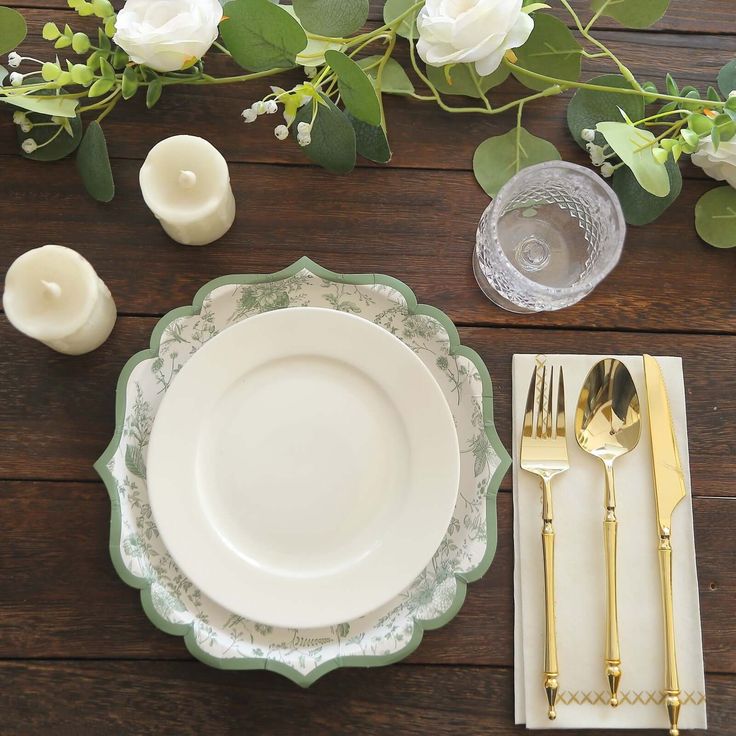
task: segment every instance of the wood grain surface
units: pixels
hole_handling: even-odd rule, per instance
[[[139,99],[124,103],[105,121],[118,191],[114,205],[99,205],[83,194],[71,160],[41,165],[18,157],[15,131],[7,115],[0,118],[0,274],[25,250],[51,241],[76,248],[89,259],[112,290],[121,316],[110,340],[92,355],[73,358],[56,354],[20,335],[0,316],[0,734],[259,734],[269,735],[518,734],[524,729],[513,726],[513,562],[511,474],[504,478],[498,498],[498,551],[488,575],[470,586],[465,606],[448,626],[426,634],[420,648],[403,663],[375,670],[339,670],[304,691],[270,672],[219,672],[191,659],[180,639],[161,633],[146,619],[137,592],[118,579],[108,554],[109,499],[91,466],[112,436],[115,384],[129,355],[147,346],[152,327],[170,309],[187,304],[206,281],[227,273],[270,273],[306,254],[335,272],[385,272],[406,282],[422,301],[440,307],[459,325],[462,341],[479,351],[493,376],[495,421],[502,441],[510,448],[511,355],[518,352],[607,353],[680,355],[684,362],[710,735],[733,736],[736,719],[736,570],[736,458],[736,261],[733,253],[709,248],[696,237],[692,212],[696,200],[714,184],[697,168],[686,165],[683,197],[654,225],[630,229],[621,265],[590,297],[569,310],[528,317],[504,313],[485,300],[474,282],[470,260],[478,219],[488,202],[471,172],[472,153],[480,141],[510,129],[513,116],[449,115],[428,104],[394,97],[385,101],[394,160],[384,168],[363,161],[352,175],[338,179],[310,165],[292,141],[277,143],[268,120],[244,127],[238,113],[267,89],[263,80],[245,85],[168,92],[154,111],[147,112]],[[184,132],[208,137],[228,158],[238,210],[235,226],[220,243],[204,249],[180,247],[167,239],[142,201],[136,175],[149,148],[165,136]],[[734,0],[672,0],[668,14],[651,29],[633,33],[603,18],[601,36],[643,78],[662,84],[665,72],[703,89],[736,51]],[[586,158],[570,138],[564,121],[568,94],[525,110],[525,127],[555,143],[564,158],[585,164]],[[62,0],[19,0],[8,3],[24,9],[32,35],[24,47],[30,55],[49,54],[37,35],[48,18],[85,28]],[[512,100],[519,89],[511,82],[494,92],[494,105]],[[382,1],[372,0],[369,24],[380,24]],[[223,74],[233,67],[220,57],[208,69]],[[574,0],[573,6],[587,18],[588,0]],[[586,77],[603,69],[598,62],[585,64]],[[611,736],[635,736],[651,732],[611,731]]]

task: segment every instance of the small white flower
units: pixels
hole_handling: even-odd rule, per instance
[[[28,154],[32,153],[39,147],[35,140],[31,138],[27,138],[22,142],[21,146],[24,152]]]
[[[297,134],[297,141],[299,145],[303,147],[311,144],[311,137],[309,133],[303,134]]]
[[[25,76],[17,72],[10,73],[9,79],[11,86],[17,87],[21,85]]]
[[[289,134],[289,130],[287,126],[282,124],[275,127],[274,132],[275,137],[279,140],[285,140]]]
[[[596,166],[602,166],[605,161],[605,157],[603,147],[593,143],[587,143],[586,148],[589,152],[592,163]]]
[[[261,100],[256,102],[252,104],[251,108],[257,115],[261,115],[266,113],[266,103]]]
[[[317,73],[317,67],[311,66],[305,66],[304,69],[305,74],[307,78],[311,79],[315,77]]]
[[[581,131],[581,136],[584,141],[589,142],[593,142],[596,135],[596,131],[592,129],[586,128]]]
[[[22,58],[17,52],[13,51],[8,56],[8,65],[12,68],[18,68],[22,62]]]
[[[257,118],[257,113],[250,108],[247,108],[242,111],[242,116],[245,123],[250,123],[254,122]]]
[[[13,123],[16,125],[21,125],[28,120],[26,113],[20,110],[16,110],[13,114]]]
[[[310,134],[312,127],[310,123],[303,121],[298,124],[297,129],[298,133],[303,135]]]
[[[275,100],[268,100],[265,104],[265,110],[266,114],[275,114],[278,110],[278,106]]]
[[[614,166],[608,162],[604,162],[601,167],[601,173],[604,177],[608,178],[612,176],[614,172]]]
[[[33,128],[34,127],[30,120],[26,120],[20,124],[20,128],[23,133],[29,133]]]

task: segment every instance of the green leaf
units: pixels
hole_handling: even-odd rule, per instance
[[[109,202],[114,198],[115,188],[105,137],[102,129],[98,122],[93,121],[88,126],[78,150],[76,159],[77,167],[88,193],[96,200],[102,202]]]
[[[114,85],[114,81],[109,79],[100,78],[89,88],[88,95],[90,98],[99,97],[110,91]]]
[[[669,194],[664,197],[657,197],[643,189],[630,169],[625,166],[617,169],[612,178],[612,187],[618,196],[627,223],[633,225],[646,225],[657,219],[680,195],[682,187],[682,177],[677,163],[669,158],[664,167],[668,175],[670,188]]]
[[[139,445],[127,445],[125,453],[125,465],[128,471],[142,479],[146,480],[146,470],[142,451]]]
[[[590,129],[595,130],[597,123],[604,121],[622,121],[621,109],[633,120],[641,120],[644,116],[645,105],[642,98],[637,96],[602,92],[580,88],[571,99],[567,109],[567,123],[571,134],[580,147],[585,149],[586,144],[581,135],[582,129]],[[622,75],[608,74],[592,78],[588,83],[615,89],[632,89],[629,84]],[[603,136],[598,133],[594,142],[599,145],[603,144]]]
[[[380,125],[374,126],[363,122],[347,112],[346,114],[354,129],[356,137],[356,145],[357,153],[369,160],[378,163],[386,163],[390,161],[392,155],[386,134],[384,130]]]
[[[530,134],[525,128],[514,128],[505,134],[489,138],[480,144],[474,153],[473,168],[477,181],[489,196],[494,197],[505,183],[522,169],[536,164],[561,158],[554,144]]]
[[[431,83],[443,94],[458,95],[479,99],[484,96],[487,91],[503,83],[511,72],[506,65],[502,64],[492,73],[484,77],[478,75],[473,64],[458,64],[452,66],[446,74],[446,67],[426,66],[427,75]],[[482,92],[477,91],[479,86]],[[447,81],[449,76],[451,84]]]
[[[161,96],[163,88],[161,80],[157,77],[151,81],[148,86],[146,96],[146,107],[149,109],[153,108],[159,100]]]
[[[367,19],[369,11],[369,0],[293,0],[293,7],[304,29],[315,34],[336,38],[349,36],[364,25]]]
[[[263,71],[272,68],[288,68],[295,65],[297,55],[307,46],[307,37],[299,22],[285,10],[267,0],[234,0],[225,4],[224,13],[225,18],[221,21],[220,30],[223,41],[236,62],[245,69],[255,71]]]
[[[24,17],[16,10],[4,6],[0,6],[0,54],[5,54],[17,48],[23,41],[27,34],[27,26]]]
[[[736,189],[730,186],[722,186],[709,191],[700,198],[695,207],[695,223],[698,234],[706,243],[718,248],[731,248],[736,247]]]
[[[709,86],[707,90],[707,98],[709,101],[716,102],[721,101],[721,97],[718,92],[713,86]]]
[[[534,16],[534,28],[528,40],[515,51],[518,60],[516,66],[530,71],[564,80],[578,81],[581,71],[581,54],[582,48],[572,33],[563,22],[548,14],[539,13]],[[550,86],[550,83],[534,79],[514,69],[513,73],[521,83],[533,90],[543,90]]]
[[[666,168],[656,161],[652,153],[652,148],[655,137],[650,131],[641,129],[623,122],[602,122],[597,125],[597,130],[603,134],[607,142],[616,153],[633,172],[638,182],[645,190],[658,197],[665,197],[670,191],[669,179]]]
[[[591,6],[593,11],[597,11],[603,8],[601,15],[615,19],[624,26],[631,28],[644,28],[652,25],[664,15],[667,10],[670,0],[592,0]]]
[[[389,58],[384,66],[381,81],[381,93],[400,95],[408,95],[413,93],[415,89],[413,84],[401,65],[394,58]],[[358,64],[365,72],[369,76],[375,80],[377,73],[377,66],[367,69],[365,68],[379,62],[382,57],[375,55],[359,59]]]
[[[359,119],[371,125],[378,125],[381,121],[381,113],[380,104],[374,86],[370,79],[357,63],[341,52],[328,49],[325,53],[326,61],[337,76],[340,95],[346,109]]]
[[[319,106],[318,113],[311,131],[311,143],[302,149],[310,159],[332,173],[341,174],[349,173],[355,167],[356,153],[356,134],[347,116],[335,106],[333,102],[327,98],[322,98],[326,104]],[[297,124],[302,121],[311,122],[315,101],[313,100],[306,105],[300,108],[295,119]]]
[[[130,99],[136,94],[139,84],[139,80],[136,68],[131,66],[126,68],[123,74],[121,88],[122,97],[126,100]]]
[[[319,67],[325,63],[324,52],[329,49],[340,50],[344,45],[322,40],[312,37],[308,37],[307,44],[296,57],[296,64],[300,66],[313,67]],[[282,5],[281,7],[293,17],[298,20],[295,12],[293,6],[287,5]]]
[[[22,109],[34,112],[38,112],[49,116],[72,117],[76,117],[76,109],[79,104],[77,100],[65,98],[50,97],[47,99],[42,99],[38,96],[34,96],[15,94],[0,96],[0,101]]]
[[[42,39],[49,41],[56,40],[61,34],[61,32],[56,24],[52,22],[48,22],[43,26],[42,33]]]
[[[734,90],[736,90],[736,58],[723,66],[719,72],[717,79],[718,86],[724,98],[728,98],[729,93]]]
[[[668,72],[665,78],[667,94],[669,95],[678,96],[679,94],[679,88],[675,80],[672,75]]]
[[[413,7],[417,3],[413,0],[387,0],[384,6],[383,13],[384,23],[394,26],[396,20]],[[412,38],[417,39],[419,35],[416,24],[416,19],[419,11],[418,7],[399,23],[396,29],[397,34],[405,38]]]

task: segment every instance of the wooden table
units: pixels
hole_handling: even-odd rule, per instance
[[[470,262],[477,220],[488,201],[469,171],[474,147],[487,136],[507,131],[513,119],[446,115],[430,104],[392,98],[386,100],[394,160],[388,168],[363,165],[347,178],[337,178],[306,164],[293,142],[278,144],[265,120],[245,128],[238,119],[242,107],[263,94],[264,83],[168,93],[150,114],[139,99],[121,106],[105,123],[119,191],[113,205],[98,205],[83,193],[70,161],[37,165],[16,156],[15,132],[7,117],[0,127],[0,271],[25,250],[51,241],[76,248],[91,261],[115,295],[121,317],[110,340],[93,355],[71,358],[51,352],[0,321],[0,730],[4,734],[473,734],[521,733],[513,724],[512,508],[509,473],[499,495],[499,548],[490,572],[470,588],[465,607],[447,627],[427,634],[419,650],[401,664],[379,670],[338,670],[304,691],[274,673],[218,672],[190,658],[181,639],[161,633],[146,620],[137,593],[116,576],[108,555],[109,500],[91,465],[112,436],[115,381],[127,357],[144,347],[159,316],[190,301],[203,282],[226,273],[272,272],[305,254],[334,271],[388,273],[408,283],[422,300],[440,307],[459,325],[463,342],[480,351],[494,379],[497,423],[502,440],[510,448],[511,355],[516,352],[656,353],[683,356],[686,380],[698,564],[711,734],[730,735],[736,731],[736,507],[734,443],[736,420],[736,261],[733,253],[707,247],[694,234],[693,204],[713,183],[688,164],[683,196],[654,226],[630,229],[622,262],[610,278],[583,303],[562,312],[526,317],[505,313],[486,301],[474,282]],[[228,157],[239,212],[234,228],[219,244],[205,249],[181,247],[168,240],[143,203],[136,179],[141,161],[154,142],[176,133],[201,134]],[[627,32],[611,25],[602,35],[643,78],[661,81],[667,69],[681,82],[705,88],[736,49],[733,0],[673,0],[668,15],[648,32]],[[586,162],[565,129],[565,99],[555,99],[526,110],[525,126],[556,143],[565,159]],[[38,38],[44,21],[71,19],[63,0],[21,0],[33,35],[24,48],[46,54]],[[511,99],[511,82],[498,95]]]

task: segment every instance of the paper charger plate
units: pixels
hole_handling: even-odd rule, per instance
[[[302,307],[268,312],[242,322],[211,340],[188,361],[165,396],[155,419],[148,452],[148,488],[153,514],[164,543],[183,572],[209,597],[235,613],[272,626],[314,628],[354,619],[382,606],[411,584],[439,547],[452,516],[458,489],[460,452],[452,415],[440,388],[423,362],[403,342],[373,323],[350,314],[322,308]]]

